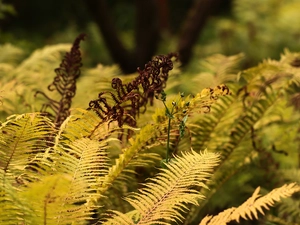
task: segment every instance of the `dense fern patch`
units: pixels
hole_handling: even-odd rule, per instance
[[[285,51],[280,60],[266,60],[257,66],[237,72],[238,63],[244,58],[241,54],[233,56],[214,55],[204,60],[203,67],[209,68],[206,73],[200,73],[184,86],[177,77],[188,77],[180,69],[172,54],[156,57],[132,76],[122,76],[116,66],[110,67],[83,68],[80,72],[81,60],[79,45],[84,36],[79,36],[63,59],[64,52],[70,45],[49,46],[35,52],[18,64],[21,50],[1,46],[7,51],[11,50],[10,57],[0,63],[1,84],[0,127],[0,224],[174,224],[226,224],[233,220],[246,224],[248,219],[258,219],[258,223],[291,224],[299,222],[299,198],[293,194],[300,191],[299,168],[300,163],[299,144],[299,110],[300,70],[298,64],[300,54]],[[281,203],[265,217],[261,217],[275,202]],[[211,81],[210,87],[202,87],[202,75]],[[46,84],[50,84],[56,91],[48,93]],[[61,59],[62,63],[55,74],[53,70]],[[192,93],[174,93],[181,88]],[[34,97],[35,92],[42,94]],[[265,195],[260,197],[259,190]]]

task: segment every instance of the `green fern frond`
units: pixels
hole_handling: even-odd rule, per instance
[[[251,162],[255,158],[260,156],[254,148],[253,139],[253,133],[265,127],[266,123],[270,122],[270,113],[280,103],[285,102],[285,93],[295,93],[297,90],[297,80],[292,73],[283,71],[279,64],[271,64],[267,61],[258,66],[247,70],[239,74],[239,84],[231,84],[230,88],[234,94],[222,98],[213,105],[211,113],[197,118],[197,121],[192,121],[190,125],[191,132],[200,136],[195,138],[193,148],[202,147],[221,152],[221,162],[214,174],[213,182],[209,184],[211,191],[209,192],[203,189],[203,194],[208,197],[197,209],[193,205],[188,217],[187,222],[195,219],[190,219],[189,216],[194,217],[200,215],[200,212],[210,200],[211,196],[217,192],[222,190],[223,185],[235,176],[240,170]],[[282,117],[276,120],[282,121]]]
[[[189,71],[185,71],[185,73],[180,73],[178,76],[170,77],[171,84],[171,88],[175,88],[176,92],[180,91],[192,94],[197,93],[202,89],[209,87],[213,87],[223,83],[227,84],[231,82],[236,81],[236,75],[235,75],[238,71],[239,66],[245,55],[240,54],[229,56],[218,54],[213,55],[201,60],[197,64],[197,73],[192,73]],[[170,87],[168,82],[167,91]],[[174,81],[172,80],[177,79]]]
[[[287,90],[288,90],[293,83],[288,81],[289,77],[283,75],[278,77],[278,68],[265,69],[260,66],[258,68],[254,68],[253,71],[249,70],[245,73],[243,77],[249,82],[246,88],[249,88],[249,92],[245,95],[252,95],[249,97],[247,97],[242,100],[238,97],[237,102],[240,102],[237,104],[243,104],[244,111],[233,121],[230,131],[229,141],[219,143],[216,149],[222,151],[222,158],[224,159],[230,156],[233,151],[250,132],[253,128],[258,130],[260,121],[267,112],[267,111],[271,109],[278,100],[282,99],[282,94]],[[260,76],[260,74],[264,73],[264,77]]]
[[[276,188],[266,195],[261,198],[259,194],[260,188],[258,187],[250,198],[240,206],[236,208],[235,207],[228,209],[221,213],[216,216],[208,216],[203,219],[200,225],[225,225],[229,222],[234,220],[240,222],[241,218],[248,220],[248,219],[252,220],[253,218],[258,219],[258,212],[264,215],[263,208],[269,210],[269,206],[274,206],[275,202],[281,201],[281,198],[285,198],[289,197],[293,194],[300,191],[300,186],[295,183],[290,183],[292,184],[285,185],[279,188]]]
[[[265,217],[266,222],[263,224],[270,225],[296,225],[300,224],[298,223],[299,220],[296,221],[298,222],[294,222],[287,221],[278,217],[274,216],[270,214],[267,214]],[[299,207],[298,208],[299,210]]]
[[[240,53],[240,54],[229,56],[227,56],[219,54],[215,54],[211,56],[206,58],[205,60],[201,62],[201,66],[208,70],[207,72],[211,74],[212,77],[214,82],[209,85],[217,85],[221,83],[227,83],[231,81],[235,81],[236,77],[236,73],[238,72],[239,63],[241,62],[244,57],[244,54]],[[203,78],[202,75],[201,78]]]
[[[62,57],[65,52],[69,51],[71,44],[59,44],[51,46],[47,46],[42,49],[38,49],[31,54],[29,58],[26,59],[14,70],[13,75],[19,77],[17,78],[23,81],[28,81],[25,83],[30,84],[35,83],[41,80],[41,79],[46,80],[50,83],[54,76],[54,70],[60,62]],[[48,76],[41,76],[41,74],[48,74]],[[53,73],[53,76],[49,75]],[[30,79],[27,78],[30,76]]]
[[[82,72],[83,73],[81,77],[77,82],[78,90],[77,88],[77,93],[74,97],[72,107],[78,107],[87,106],[90,100],[95,98],[95,93],[98,93],[102,91],[113,91],[111,86],[111,82],[114,77],[121,77],[122,80],[129,79],[127,78],[131,76],[122,76],[120,69],[116,65],[110,66],[104,66],[99,64],[94,68],[89,69],[85,68]]]
[[[240,1],[234,1],[234,5],[233,9],[235,13],[235,14],[238,18],[239,19],[244,22],[251,22],[256,19],[261,21],[265,19],[271,19],[267,15],[275,16],[277,11],[278,11],[280,6],[282,6],[280,1],[274,0],[267,0],[263,2],[259,1],[253,1],[244,0]],[[256,10],[247,10],[250,8],[255,8],[258,7]]]
[[[5,45],[0,45],[0,69],[3,64],[15,66],[22,58],[23,54],[24,56],[24,51],[21,49],[17,47],[12,45],[13,44],[3,44]]]
[[[278,216],[271,216],[270,221],[275,220],[281,220],[288,221],[292,224],[297,222],[300,221],[300,210],[299,212],[300,206],[300,201],[299,196],[294,196],[296,197],[284,199],[279,205],[278,208]],[[300,169],[296,168],[292,168],[294,169],[286,169],[282,171],[281,172],[286,182],[295,182],[300,183]]]
[[[130,216],[133,218],[137,218],[137,220],[130,223],[127,216],[118,212],[113,218],[107,220],[104,224],[116,224],[115,221],[120,221],[121,225],[123,220],[125,224],[138,224],[142,225],[159,224],[168,224],[169,221],[179,221],[183,219],[183,217],[180,212],[187,210],[186,203],[198,204],[198,200],[205,197],[195,190],[195,187],[206,187],[204,183],[209,177],[214,167],[218,164],[219,158],[218,154],[205,151],[200,154],[192,151],[184,154],[180,157],[176,157],[168,164],[166,164],[166,169],[161,169],[161,173],[157,174],[156,178],[150,178],[151,182],[145,184],[145,188],[140,189],[140,193],[136,193],[126,198],[126,200],[137,210]]]
[[[300,213],[299,208],[300,210],[300,200],[296,198],[286,198],[288,199],[284,199],[280,204],[278,208],[278,218],[284,218],[286,222],[287,221],[293,222],[295,223],[299,221],[300,221]]]
[[[298,183],[300,183],[300,169],[298,168],[293,168],[289,169],[285,169],[281,171],[285,179],[289,181],[294,181]]]

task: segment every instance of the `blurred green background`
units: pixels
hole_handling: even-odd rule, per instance
[[[177,51],[181,52],[184,67],[191,72],[198,66],[199,59],[217,53],[228,55],[236,54],[241,52],[245,53],[244,68],[255,65],[264,58],[273,58],[278,59],[285,48],[298,52],[300,48],[300,0],[294,0],[193,0],[180,1],[160,0],[139,0],[134,1],[126,0],[63,0],[40,1],[34,0],[0,0],[0,44],[10,43],[21,48],[29,55],[33,50],[48,45],[59,43],[71,43],[79,33],[85,33],[89,36],[83,46],[85,66],[94,66],[100,63],[106,65],[116,64],[120,65],[124,73],[133,73],[137,66],[142,66],[154,55]]]

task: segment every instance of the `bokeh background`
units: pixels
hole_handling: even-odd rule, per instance
[[[10,43],[23,49],[28,55],[38,48],[58,43],[71,43],[78,34],[84,32],[89,36],[83,46],[85,66],[91,67],[100,63],[106,65],[118,64],[125,74],[135,72],[137,67],[142,66],[154,55],[177,51],[181,54],[183,68],[192,71],[198,64],[199,59],[215,53],[230,55],[241,53],[245,53],[244,68],[255,65],[264,58],[271,58],[278,59],[285,48],[298,52],[300,48],[300,0],[191,0],[181,1],[159,0],[70,0],[47,0],[43,1],[33,0],[0,0],[0,44]]]

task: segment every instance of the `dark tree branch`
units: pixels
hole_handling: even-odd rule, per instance
[[[147,61],[151,60],[152,56],[155,54],[159,40],[159,24],[157,12],[157,6],[155,1],[151,0],[136,0],[136,27],[135,36],[136,40],[135,53],[137,65],[140,67],[144,65]]]
[[[158,10],[159,26],[160,32],[162,32],[171,33],[170,24],[170,20],[169,22],[170,17],[169,6],[169,0],[156,0],[156,2]]]
[[[96,23],[101,31],[102,35],[112,57],[115,62],[119,64],[120,67],[124,73],[129,73],[133,72],[131,68],[135,68],[134,71],[136,71],[136,64],[131,53],[127,50],[119,38],[111,17],[108,7],[105,0],[84,0],[87,6]]]
[[[156,4],[155,4],[154,0],[136,0],[137,19],[135,40],[136,42],[135,49],[132,53],[124,46],[118,35],[105,0],[86,0],[84,1],[98,26],[103,36],[104,40],[113,59],[120,67],[124,73],[131,73],[136,72],[137,67],[143,66],[147,61],[151,60],[151,58],[155,53],[159,39],[159,33]]]
[[[180,56],[180,60],[183,66],[188,63],[192,55],[192,49],[195,44],[209,17],[214,10],[216,6],[220,5],[222,0],[195,0],[194,4],[191,8],[183,25],[179,39],[178,47],[177,48]]]
[[[135,49],[131,52],[124,46],[118,35],[105,0],[84,0],[89,10],[102,33],[104,40],[113,59],[120,67],[124,73],[131,73],[135,72],[137,67],[143,66],[155,54],[159,40],[159,27],[160,19],[164,19],[159,14],[162,10],[167,12],[168,4],[167,0],[145,0],[136,0],[136,19],[135,42]],[[193,5],[189,11],[186,19],[182,27],[177,48],[183,66],[188,63],[192,55],[192,49],[212,12],[220,5],[223,0],[195,0]]]

